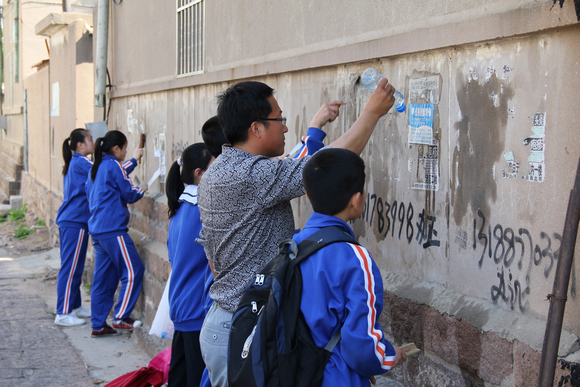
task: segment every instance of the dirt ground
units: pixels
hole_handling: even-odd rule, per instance
[[[57,247],[56,228],[51,232],[48,226],[37,226],[38,220],[32,213],[28,212],[23,220],[13,221],[7,220],[4,222],[0,223],[0,246],[5,248],[9,253],[15,257],[26,255],[33,253],[51,249]],[[28,228],[34,227],[35,232],[23,239],[17,239],[14,235],[15,231],[22,222]]]

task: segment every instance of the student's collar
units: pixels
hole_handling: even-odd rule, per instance
[[[77,152],[73,152],[73,157],[85,158],[91,161],[92,161],[90,157],[89,156],[91,155],[86,155],[86,156],[81,154]]]
[[[184,202],[188,203],[192,205],[197,205],[197,192],[198,188],[197,185],[187,185],[178,200],[180,203]]]
[[[316,212],[314,212],[308,220],[304,228],[304,230],[311,227],[317,229],[330,226],[339,226],[343,228],[355,239],[355,235],[350,227],[346,222],[339,218],[332,216]]]

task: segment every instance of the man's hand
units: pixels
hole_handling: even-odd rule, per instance
[[[376,90],[371,96],[365,106],[364,111],[368,114],[375,115],[377,120],[384,115],[390,110],[393,105],[395,100],[394,95],[395,90],[393,86],[389,84],[387,79],[383,78],[379,83]]]
[[[407,357],[406,353],[399,347],[397,347],[393,346],[396,352],[396,356],[394,361],[393,368],[399,365],[403,364],[404,361],[406,361]]]
[[[339,109],[340,105],[344,105],[346,103],[337,99],[337,101],[327,102],[322,105],[310,123],[310,127],[322,128],[326,124],[329,122],[333,122],[339,115]],[[393,100],[394,103],[394,97]]]
[[[134,151],[134,158],[138,161],[142,158],[143,154],[144,153],[143,148],[136,148]]]

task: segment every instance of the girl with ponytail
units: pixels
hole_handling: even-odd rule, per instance
[[[166,179],[166,192],[168,203],[170,220],[168,234],[168,254],[172,269],[169,293],[170,316],[175,328],[173,338],[168,386],[199,386],[205,366],[200,350],[199,335],[205,315],[205,307],[209,298],[204,290],[206,281],[214,280],[202,245],[195,242],[201,230],[200,213],[197,204],[197,186],[202,176],[214,159],[203,143],[196,143],[186,148],[181,156],[171,167]]]
[[[61,267],[58,275],[57,286],[57,300],[55,324],[63,326],[83,325],[86,321],[82,318],[90,317],[90,312],[82,306],[80,287],[81,279],[84,267],[88,242],[88,220],[90,215],[85,188],[85,184],[93,162],[87,157],[94,151],[94,144],[92,136],[87,130],[79,128],[72,131],[69,138],[65,139],[62,146],[62,152],[64,161],[63,172],[63,201],[58,211],[56,222],[59,227],[59,241],[61,260]]]
[[[134,185],[128,175],[144,152],[139,148],[135,150],[135,158],[123,164],[127,151],[127,138],[122,132],[114,130],[96,140],[94,161],[86,187],[91,215],[88,222],[89,231],[91,235],[95,252],[95,267],[91,292],[91,314],[92,330],[91,337],[96,338],[121,334],[115,329],[131,330],[142,325],[141,321],[133,320],[130,316],[141,290],[144,267],[132,241],[128,234],[129,211],[126,204],[135,202],[142,198],[147,186],[138,187]],[[112,327],[107,324],[106,319],[113,304],[115,292],[119,281],[121,281],[119,297],[114,309]]]

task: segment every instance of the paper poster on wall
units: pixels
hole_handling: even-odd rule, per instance
[[[420,98],[429,103],[434,104],[439,104],[439,75],[433,75],[431,76],[416,78],[409,80],[409,102],[416,102]]]
[[[530,169],[527,175],[523,176],[523,179],[532,182],[544,182],[545,178],[545,164],[544,160],[545,142],[545,134],[546,112],[541,113],[537,113],[532,117],[533,121],[532,130],[533,134],[524,138],[523,144],[530,147],[530,154],[527,161],[529,161]]]
[[[50,116],[59,116],[60,114],[60,110],[59,89],[59,82],[56,82],[52,84],[52,107],[51,111]]]
[[[411,104],[410,107],[408,142],[411,143],[431,145],[433,144],[433,122],[434,104]]]
[[[420,148],[420,152],[418,162],[422,168],[424,173],[424,177],[420,181],[413,183],[411,188],[414,189],[434,191],[438,191],[439,187],[439,143],[437,140],[433,140],[433,145],[422,145]],[[420,177],[423,173],[419,173]]]

